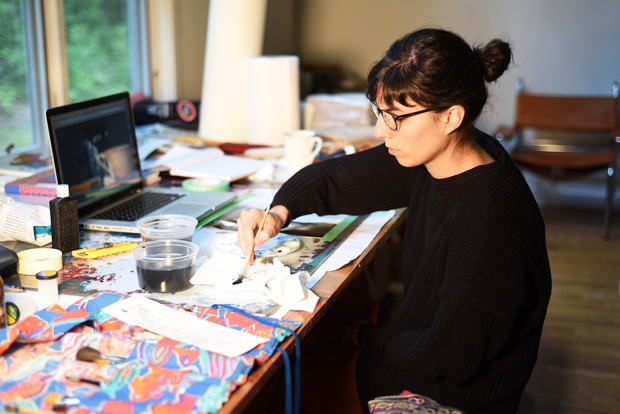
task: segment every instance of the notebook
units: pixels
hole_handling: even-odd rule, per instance
[[[71,197],[77,199],[80,227],[91,230],[139,233],[136,223],[142,217],[164,214],[180,214],[192,216],[199,219],[236,199],[233,192],[190,192],[185,190],[146,186],[141,172],[134,121],[128,92],[49,109],[46,114],[53,165],[58,184],[68,184]]]

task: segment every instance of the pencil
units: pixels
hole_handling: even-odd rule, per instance
[[[5,408],[7,412],[17,412],[23,414],[58,414],[53,411],[42,410],[37,408],[22,407],[9,405],[6,405]]]

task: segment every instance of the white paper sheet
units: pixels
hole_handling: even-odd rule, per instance
[[[133,295],[128,298],[117,302],[101,310],[126,323],[142,327],[155,333],[168,337],[177,341],[193,345],[206,350],[231,357],[235,357],[247,352],[259,344],[267,342],[266,338],[261,337],[222,326],[196,317],[189,313],[174,310],[156,302],[138,295]]]
[[[152,164],[151,168],[162,166],[172,169],[176,168],[180,168],[219,158],[224,156],[224,152],[218,148],[196,149],[177,144],[174,145],[174,146]]]
[[[395,210],[385,211],[375,212],[365,219],[361,224],[336,250],[312,275],[310,282],[306,283],[306,287],[311,288],[329,271],[337,270],[351,261],[356,259],[368,246],[387,222],[394,216]]]

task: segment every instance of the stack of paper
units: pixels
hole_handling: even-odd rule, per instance
[[[252,175],[267,164],[265,161],[249,158],[225,155],[223,151],[218,148],[198,149],[189,148],[181,145],[175,145],[151,166],[151,169],[164,170],[169,170],[170,175],[194,178],[217,178],[231,182]]]

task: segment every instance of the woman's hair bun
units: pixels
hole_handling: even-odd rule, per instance
[[[490,40],[490,42],[483,46],[474,47],[474,53],[475,53],[486,82],[492,82],[498,79],[508,67],[512,59],[512,52],[509,44],[503,40],[497,39]]]

